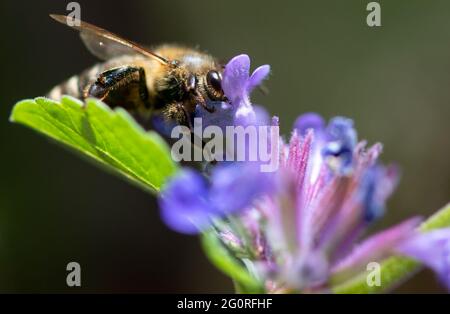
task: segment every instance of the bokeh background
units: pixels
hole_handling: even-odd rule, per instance
[[[254,101],[264,105],[280,118],[283,132],[288,133],[297,114],[308,111],[316,111],[329,118],[335,115],[345,115],[354,119],[361,138],[384,143],[383,161],[396,161],[404,172],[397,194],[390,200],[386,218],[374,229],[388,226],[414,214],[428,215],[448,202],[450,191],[450,123],[450,2],[445,0],[413,0],[379,1],[382,8],[382,28],[369,28],[366,24],[366,0],[336,1],[207,1],[90,1],[80,1],[82,18],[136,41],[148,44],[172,42],[196,45],[225,60],[240,53],[250,54],[254,67],[268,62],[274,70],[267,84],[271,92],[268,96],[255,94]],[[228,279],[213,268],[203,255],[197,238],[181,235],[167,229],[160,220],[154,197],[106,173],[28,129],[7,122],[13,104],[20,99],[42,95],[58,82],[92,65],[96,60],[84,48],[76,33],[51,20],[48,13],[64,13],[68,1],[21,1],[5,0],[0,2],[1,77],[0,96],[0,292],[232,292],[232,285]],[[426,270],[401,286],[398,292],[442,292],[432,273]],[[65,283],[66,264],[71,261],[80,262],[82,269],[82,288],[68,288]]]

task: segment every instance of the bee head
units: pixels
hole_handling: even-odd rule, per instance
[[[194,102],[201,105],[211,112],[214,111],[208,107],[207,102],[208,99],[212,101],[226,101],[226,98],[222,89],[222,75],[219,71],[215,70],[209,70],[204,74],[194,73],[190,73],[185,80],[185,91],[190,94]]]

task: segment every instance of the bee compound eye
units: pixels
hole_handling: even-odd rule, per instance
[[[208,86],[212,87],[215,91],[221,91],[221,74],[214,70],[208,72],[206,78]]]

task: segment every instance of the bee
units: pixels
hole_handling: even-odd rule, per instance
[[[192,130],[192,117],[197,105],[201,106],[209,112],[213,112],[214,108],[209,103],[216,101],[227,101],[221,86],[224,66],[216,59],[210,55],[195,49],[172,45],[162,45],[151,50],[94,25],[80,21],[79,25],[70,26],[65,15],[52,15],[50,17],[78,31],[83,42],[89,51],[95,56],[104,61],[59,85],[55,87],[49,92],[48,97],[54,99],[58,99],[64,94],[83,99],[90,97],[98,98],[112,108],[122,107],[131,113],[135,113],[149,116],[155,113],[161,113],[166,121],[170,121],[187,126]]]

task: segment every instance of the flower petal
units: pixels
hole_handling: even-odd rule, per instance
[[[245,97],[249,97],[246,95],[247,91],[247,82],[249,78],[250,60],[249,56],[245,54],[241,54],[231,59],[227,64],[223,73],[222,88],[225,94],[230,100],[232,104],[238,102],[240,98]]]
[[[215,210],[207,200],[208,192],[206,181],[201,175],[191,170],[186,169],[179,173],[168,183],[159,199],[162,219],[169,227],[179,232],[189,234],[194,234],[198,232],[209,224],[211,215],[215,215]]]
[[[305,135],[307,130],[309,129],[313,129],[316,137],[317,137],[318,133],[325,128],[325,122],[323,118],[318,114],[311,112],[299,116],[296,120],[294,124],[294,129],[301,135]]]
[[[421,262],[434,270],[439,276],[442,283],[450,290],[450,228],[446,228],[425,233],[417,234],[398,247],[397,251],[402,254],[413,258]]]
[[[346,257],[335,265],[332,269],[332,273],[339,273],[339,278],[342,279],[346,278],[363,270],[366,265],[370,262],[379,262],[393,252],[396,247],[403,241],[409,238],[416,232],[415,230],[421,221],[421,219],[417,217],[407,220],[397,225],[372,236],[364,241],[358,246]]]
[[[257,105],[245,105],[238,108],[235,113],[234,126],[241,126],[246,127],[251,125],[256,126],[267,126],[271,125],[271,121],[270,116],[266,109],[264,107]]]
[[[327,144],[325,146],[322,150],[322,154],[324,158],[328,163],[328,164],[333,171],[340,175],[347,175],[352,169],[353,154],[357,141],[357,134],[353,126],[353,121],[350,119],[342,117],[336,117],[331,120],[326,129]]]
[[[270,66],[268,65],[263,65],[254,70],[248,81],[247,88],[247,92],[249,93],[256,87],[261,84],[263,80],[267,77],[270,72]]]
[[[240,105],[239,107],[236,111],[234,123],[234,125],[237,125],[245,127],[247,126],[256,124],[256,114],[253,108],[250,104]]]
[[[218,210],[223,214],[232,213],[238,210],[243,210],[249,206],[259,197],[270,192],[273,186],[270,174],[261,172],[257,165],[250,163],[239,164],[235,163],[230,165],[216,168],[212,175],[211,201]]]

